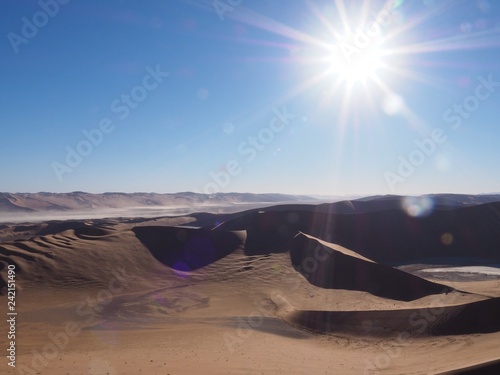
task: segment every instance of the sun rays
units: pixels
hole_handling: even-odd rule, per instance
[[[467,33],[460,33],[427,40],[418,35],[417,28],[429,21],[449,10],[453,3],[447,2],[425,7],[414,14],[406,11],[407,2],[403,0],[390,0],[380,6],[380,2],[371,1],[353,2],[334,0],[331,5],[321,8],[314,4],[308,3],[310,13],[315,21],[308,28],[295,29],[276,20],[243,7],[229,16],[234,20],[288,39],[290,55],[289,62],[308,72],[303,80],[296,83],[296,87],[288,91],[280,101],[285,101],[313,90],[319,85],[326,87],[325,94],[318,104],[318,111],[326,107],[339,106],[337,124],[342,127],[349,120],[353,103],[362,100],[374,111],[379,112],[370,114],[394,116],[412,114],[396,87],[403,82],[411,83],[418,82],[434,86],[439,85],[439,79],[420,67],[425,64],[426,56],[447,51],[458,51],[476,48],[486,48],[500,45],[499,28]]]
[[[306,125],[313,132],[324,134],[328,149],[322,156],[328,159],[327,174],[334,180],[341,180],[346,173],[362,173],[351,168],[346,171],[345,165],[354,165],[374,170],[384,163],[389,163],[387,156],[407,140],[398,137],[424,137],[443,121],[433,98],[439,98],[439,103],[457,93],[478,69],[494,66],[491,59],[479,60],[476,55],[500,46],[500,23],[478,8],[480,2],[464,3],[446,0],[439,1],[369,0],[362,1],[328,0],[323,2],[304,0],[299,6],[281,7],[277,10],[271,6],[259,10],[246,3],[226,15],[234,22],[233,28],[238,31],[231,39],[236,43],[249,44],[255,52],[238,58],[242,61],[256,63],[277,72],[277,83],[283,87],[271,100],[278,105],[292,103],[306,112],[309,120]],[[263,50],[253,49],[261,45]]]

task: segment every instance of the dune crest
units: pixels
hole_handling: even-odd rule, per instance
[[[410,301],[434,294],[447,293],[452,292],[453,288],[431,282],[392,267],[377,263],[359,255],[352,251],[333,244],[327,246],[313,237],[301,233],[296,236],[290,245],[290,257],[293,266],[312,284],[326,289],[343,289],[365,291],[380,297],[403,301]]]

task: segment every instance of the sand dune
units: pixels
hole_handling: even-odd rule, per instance
[[[402,332],[413,337],[423,335],[457,335],[500,332],[500,322],[498,318],[500,311],[500,299],[494,299],[475,302],[454,306],[439,306],[415,309],[351,311],[295,311],[286,317],[287,321],[297,326],[320,333],[343,333],[363,335],[377,335],[386,336],[391,334],[395,336]],[[367,330],[362,324],[366,321],[377,321],[377,326]]]
[[[498,360],[490,361],[470,366],[467,367],[441,373],[443,375],[470,375],[474,374],[491,375],[496,375],[500,373],[500,359],[496,359]]]
[[[0,227],[0,275],[5,293],[7,263],[16,266],[18,315],[17,370],[6,373],[74,374],[194,374],[266,374],[287,373],[390,374],[455,373],[488,369],[495,370],[500,334],[500,284],[493,278],[479,281],[448,282],[444,271],[439,283],[433,282],[393,267],[408,246],[412,249],[410,258],[423,259],[429,251],[420,235],[434,232],[434,223],[454,229],[454,238],[470,238],[471,242],[456,244],[456,254],[470,254],[485,241],[492,241],[486,253],[490,259],[498,259],[496,235],[478,230],[474,221],[478,219],[483,227],[494,230],[498,224],[495,204],[437,209],[427,218],[404,218],[399,212],[358,207],[364,203],[346,202],[338,205],[285,205],[231,214],[202,213],[176,217],[96,219],[15,224],[9,222]],[[78,333],[63,340],[67,323],[74,323]],[[467,266],[467,258],[447,256]],[[473,240],[484,233],[486,237],[478,243]],[[54,356],[49,345],[59,345]]]
[[[188,228],[174,227],[158,227],[148,226],[146,227],[137,227],[132,230],[137,237],[151,252],[156,259],[174,269],[181,271],[188,271],[195,270],[213,263],[240,248],[244,247],[246,236],[246,232],[242,231],[238,232],[230,232]]]
[[[317,205],[293,205],[269,207],[264,210],[254,210],[245,215],[236,215],[217,227],[226,230],[247,230],[248,234],[246,252],[251,253],[285,251],[287,242],[300,231],[326,241],[335,243],[353,250],[362,255],[379,263],[398,264],[432,258],[480,258],[490,261],[500,261],[500,255],[497,245],[500,241],[500,203],[496,202],[463,207],[447,206],[443,208],[435,207],[426,216],[414,217],[401,208],[401,203],[399,198],[399,208],[381,210],[379,203],[372,201],[348,202]]]
[[[313,237],[309,237],[303,234],[298,234],[290,244],[290,255],[293,266],[312,284],[323,288],[357,290],[365,291],[380,297],[406,301],[418,299],[431,294],[450,293],[452,288],[425,280],[421,278],[388,266],[378,264],[349,250],[333,244],[327,246]]]

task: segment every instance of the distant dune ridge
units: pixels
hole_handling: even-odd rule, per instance
[[[400,266],[419,263],[448,265],[500,264],[500,196],[472,196],[440,195],[412,199],[390,196],[317,204],[284,204],[232,213],[195,213],[188,215],[151,218],[119,218],[76,220],[54,220],[41,223],[0,224],[0,287],[5,295],[7,264],[16,265],[19,290],[18,299],[23,301],[23,327],[33,341],[43,344],[46,337],[39,332],[56,332],[53,325],[44,326],[46,318],[56,324],[72,319],[81,322],[84,333],[78,338],[92,348],[93,336],[118,337],[129,346],[137,341],[133,330],[146,328],[149,335],[171,328],[151,351],[173,336],[181,346],[186,337],[210,337],[219,331],[219,338],[209,345],[225,353],[233,353],[235,345],[250,350],[245,346],[251,331],[260,339],[300,340],[308,351],[331,345],[342,351],[334,342],[314,341],[317,333],[359,341],[358,350],[368,350],[364,340],[374,340],[371,354],[363,354],[377,363],[381,348],[375,349],[379,340],[400,350],[412,349],[414,354],[426,359],[432,346],[438,351],[456,341],[463,343],[472,340],[483,349],[475,353],[483,359],[474,363],[464,357],[460,364],[442,360],[435,371],[457,373],[483,361],[488,368],[497,368],[496,342],[500,336],[500,285],[493,277],[480,283],[432,279],[403,271]],[[42,198],[12,196],[1,198],[23,209],[45,209]],[[93,310],[81,302],[81,295],[110,295],[109,299]],[[392,367],[404,359],[395,356],[383,369],[392,373],[411,372],[423,364],[407,364],[408,368]],[[71,196],[51,198],[52,207],[72,207]],[[25,342],[21,358],[29,361],[32,347]],[[114,362],[120,374],[130,370],[129,364]],[[352,366],[363,373],[365,364],[353,359]],[[50,374],[61,374],[54,363],[46,365]],[[112,198],[113,204],[130,197],[118,195]],[[404,342],[395,345],[394,337],[405,336]],[[462,346],[442,356],[460,354]],[[131,200],[144,203],[145,194]],[[267,196],[274,199],[300,199],[281,196]],[[180,370],[183,361],[169,365]],[[246,369],[240,362],[232,369]]]
[[[94,194],[83,192],[59,193],[0,193],[0,212],[33,212],[56,211],[89,210],[96,210],[110,208],[179,206],[180,205],[187,206],[207,203],[216,204],[250,203],[255,202],[266,202],[271,203],[301,201],[316,201],[313,197],[295,195],[275,194],[227,193],[205,194],[186,192],[165,194],[149,193],[127,193],[111,192],[99,194]]]
[[[248,234],[246,249],[247,253],[286,251],[286,241],[301,232],[347,247],[368,258],[378,262],[395,264],[431,258],[447,257],[452,258],[463,257],[484,258],[494,260],[499,260],[498,245],[500,241],[500,202],[477,204],[434,205],[428,215],[412,216],[401,208],[401,198],[382,199],[388,204],[383,204],[378,200],[341,202],[329,204],[276,206],[265,210],[254,210],[244,215],[234,215],[217,227],[226,230],[247,230]]]

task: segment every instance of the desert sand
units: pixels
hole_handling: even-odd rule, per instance
[[[11,374],[379,374],[500,373],[500,276],[492,271],[500,262],[500,203],[462,205],[438,203],[424,216],[412,216],[399,205],[399,197],[314,205],[282,205],[224,214],[201,213],[157,218],[113,218],[0,224],[1,310],[3,321],[0,342],[5,354],[9,348],[7,317],[9,269],[15,267],[15,368],[8,366],[9,359],[4,357],[0,373]],[[445,269],[449,267],[476,266],[473,276]],[[481,273],[481,267],[489,267],[487,272]]]

